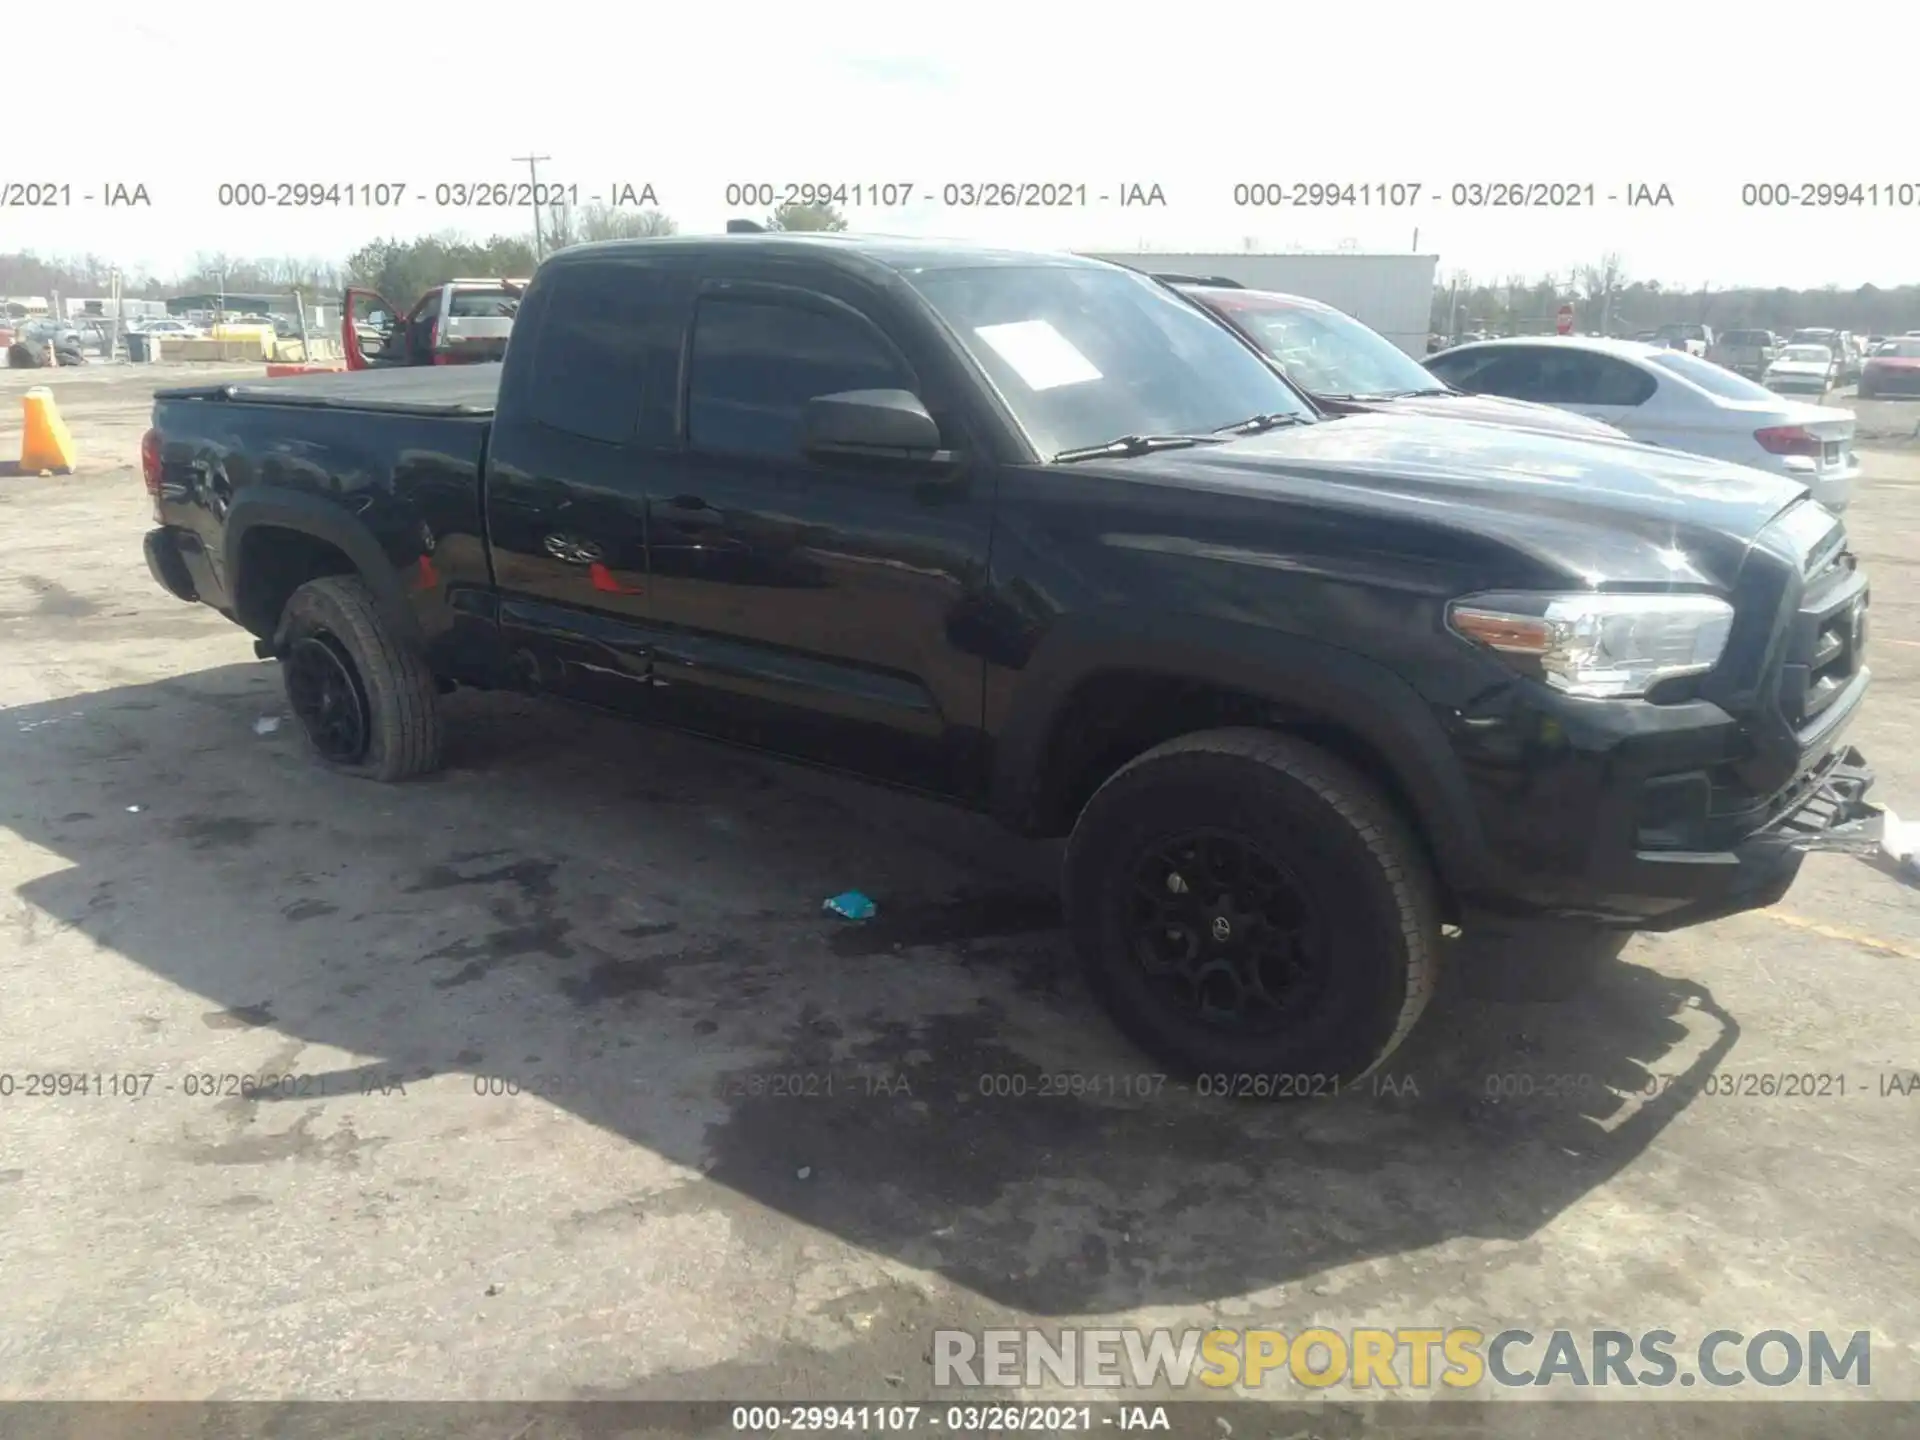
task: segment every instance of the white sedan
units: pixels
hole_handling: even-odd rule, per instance
[[[1860,469],[1852,450],[1856,418],[1851,411],[1788,399],[1701,357],[1647,343],[1594,337],[1555,336],[1514,338],[1467,345],[1426,358],[1426,368],[1454,389],[1558,406],[1606,422],[1640,442],[1695,453],[1789,476],[1807,485],[1817,500],[1834,511],[1845,510]]]
[[[1832,350],[1828,346],[1811,344],[1794,344],[1786,347],[1768,367],[1763,376],[1763,383],[1768,389],[1777,393],[1802,392],[1822,397],[1839,382],[1839,367]]]

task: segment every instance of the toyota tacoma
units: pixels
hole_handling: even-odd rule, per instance
[[[1860,846],[1877,823],[1864,760],[1845,740],[1866,692],[1867,583],[1839,521],[1790,479],[1665,450],[1410,415],[1317,416],[1246,342],[1166,284],[1095,260],[861,237],[735,234],[581,245],[548,260],[525,293],[504,363],[202,385],[159,392],[141,460],[157,523],[144,548],[158,583],[235,620],[282,669],[290,706],[320,760],[346,774],[391,782],[433,770],[441,752],[440,694],[454,686],[540,691],[988,810],[1021,835],[1064,837],[1064,910],[1089,985],[1135,1042],[1183,1071],[1356,1080],[1403,1041],[1432,992],[1442,951],[1482,942],[1543,969],[1780,899],[1809,849]]]

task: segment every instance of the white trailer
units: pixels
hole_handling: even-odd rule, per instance
[[[1090,257],[1153,273],[1229,278],[1248,288],[1298,295],[1334,306],[1380,333],[1416,359],[1426,358],[1438,255],[1410,253],[1306,252],[1229,252],[1205,254],[1139,251],[1131,252],[1079,252]]]

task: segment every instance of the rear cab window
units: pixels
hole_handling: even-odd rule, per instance
[[[445,311],[449,318],[512,318],[517,310],[518,296],[504,289],[492,290],[455,288],[452,292]]]
[[[557,265],[540,283],[541,296],[531,344],[535,360],[528,368],[527,408],[533,419],[546,429],[606,444],[632,441],[640,424],[649,373],[672,369],[681,338],[677,307],[677,276],[662,268],[638,262],[600,261]]]

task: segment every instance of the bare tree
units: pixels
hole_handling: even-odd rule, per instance
[[[632,210],[601,204],[591,204],[583,207],[555,207],[549,211],[546,227],[550,250],[555,252],[577,244],[611,240],[647,238],[672,235],[678,232],[677,222],[659,209]]]
[[[1616,298],[1627,281],[1622,257],[1616,250],[1604,253],[1597,264],[1582,266],[1580,281],[1585,304],[1590,316],[1597,316],[1597,332],[1602,335],[1609,334]]]

